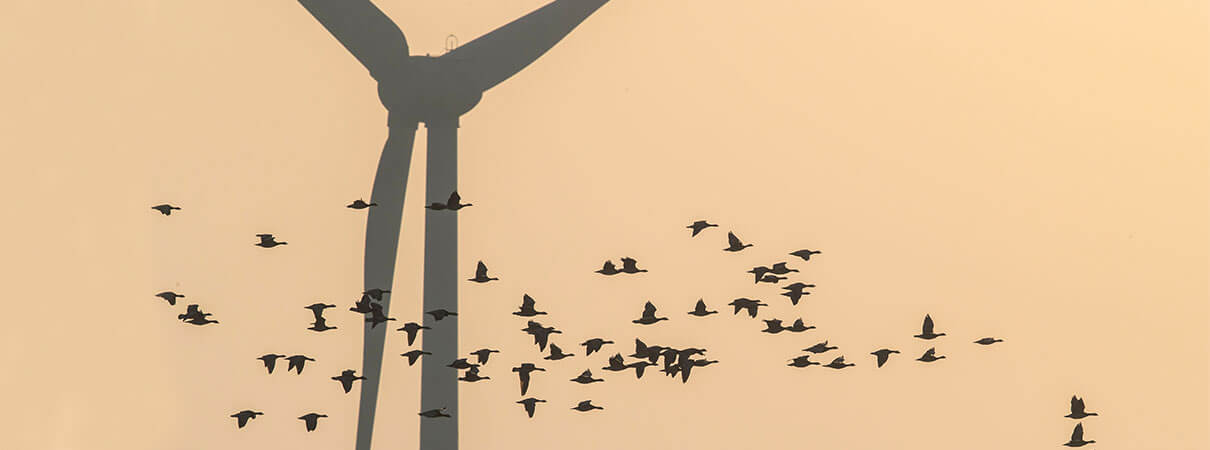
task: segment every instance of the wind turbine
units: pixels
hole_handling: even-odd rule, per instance
[[[367,70],[378,83],[378,96],[388,111],[388,135],[373,183],[371,202],[379,204],[368,211],[363,283],[366,289],[391,287],[402,218],[402,208],[417,124],[423,122],[428,130],[426,193],[441,200],[456,189],[457,161],[457,132],[460,117],[480,102],[483,92],[511,77],[541,56],[609,0],[556,0],[520,18],[440,56],[411,56],[403,32],[369,0],[298,0]],[[452,211],[426,211],[423,300],[424,311],[438,309],[457,310],[457,213]],[[421,410],[445,408],[451,418],[421,418],[420,448],[424,450],[456,449],[458,441],[458,396],[457,373],[441,365],[422,363]],[[387,327],[371,327],[364,328],[363,372],[356,450],[370,450]],[[457,358],[457,319],[436,324],[424,335],[423,348],[441,361]],[[383,313],[389,312],[390,294],[383,294]]]

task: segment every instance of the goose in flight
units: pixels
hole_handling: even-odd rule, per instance
[[[622,272],[617,269],[612,261],[607,260],[603,264],[602,268],[594,272],[609,276],[610,275],[615,275]]]
[[[832,361],[828,364],[822,367],[827,367],[835,369],[840,369],[851,366],[856,365],[852,363],[844,363],[844,356],[839,356]]]
[[[479,375],[479,370],[477,366],[469,368],[463,377],[457,378],[462,381],[473,382],[490,379],[490,377],[482,376]]]
[[[384,293],[389,293],[392,291],[378,288],[374,288],[363,291],[363,295],[367,295],[375,301],[382,301]]]
[[[656,364],[648,360],[640,360],[626,365],[627,368],[631,368],[635,369],[636,375],[636,379],[641,379],[646,367],[656,365]]]
[[[534,415],[536,407],[536,403],[543,402],[547,402],[544,400],[538,399],[531,397],[515,402],[519,404],[522,404],[529,418],[532,418]]]
[[[156,210],[165,216],[169,216],[173,210],[180,210],[181,208],[168,204],[159,204],[161,205],[152,206],[151,209]]]
[[[1083,430],[1082,423],[1077,423],[1074,428],[1069,442],[1062,445],[1072,447],[1078,447],[1097,442],[1094,440],[1085,441],[1083,437]]]
[[[347,206],[347,208],[355,209],[357,210],[369,208],[377,205],[377,203],[368,203],[361,199],[357,199]]]
[[[757,281],[759,282],[775,284],[788,278],[771,274],[766,274]]]
[[[540,351],[545,351],[549,338],[550,334],[562,334],[562,332],[552,327],[543,327],[540,323],[533,321],[529,321],[527,328],[521,330],[533,335],[535,343],[539,346]]]
[[[432,328],[424,326],[414,322],[409,322],[404,324],[402,328],[397,329],[397,331],[405,331],[407,335],[407,342],[409,346],[413,345],[414,341],[418,334],[420,330],[427,330]]]
[[[596,409],[604,409],[603,407],[597,406],[591,404],[591,400],[586,400],[578,403],[576,407],[571,408],[571,409],[583,412],[587,412]]]
[[[435,321],[440,321],[449,316],[458,316],[455,312],[444,310],[446,309],[438,309],[426,312],[426,314],[433,316]]]
[[[423,355],[432,355],[432,353],[426,351],[418,350],[410,350],[412,351],[400,354],[408,359],[408,365],[410,366],[414,365],[417,360]]]
[[[536,302],[532,297],[527,294],[523,294],[523,301],[518,311],[511,313],[523,317],[532,317],[538,315],[544,315],[548,313],[535,310]]]
[[[387,322],[385,321],[395,321],[395,318],[387,317],[383,311],[380,304],[375,303],[371,305],[372,310],[370,316],[365,319],[365,323],[371,323],[371,329],[375,329],[377,325]]]
[[[741,241],[733,232],[728,232],[729,247],[723,249],[724,251],[733,252],[738,252],[748,247],[753,246],[753,244],[746,244]]]
[[[883,366],[888,360],[890,355],[900,353],[899,351],[890,349],[881,349],[870,353],[876,357],[876,363],[879,368]]]
[[[637,268],[637,262],[635,259],[628,257],[622,257],[621,259],[623,266],[620,272],[628,274],[633,274],[638,273],[647,272],[649,271],[645,269],[641,269]]]
[[[498,278],[490,277],[488,275],[488,269],[486,265],[480,260],[477,265],[475,277],[467,280],[470,281],[480,283],[486,283],[486,282],[498,280]]]
[[[350,311],[364,314],[368,314],[372,312],[374,303],[370,295],[364,293],[361,298],[356,302],[354,306],[349,309]]]
[[[550,343],[550,352],[549,356],[544,357],[543,359],[548,360],[552,360],[557,361],[574,355],[575,354],[563,353],[562,351],[556,344]]]
[[[593,378],[590,370],[586,370],[577,377],[569,380],[581,384],[589,384],[595,382],[603,382],[603,379],[599,379]]]
[[[943,356],[935,356],[935,348],[930,348],[919,358],[916,360],[924,362],[933,362],[947,357]]]
[[[480,365],[478,364],[468,362],[467,358],[460,358],[455,360],[447,366],[453,368],[457,370],[464,370],[477,367]]]
[[[758,308],[762,306],[769,306],[759,300],[755,300],[744,298],[739,298],[732,301],[729,305],[734,307],[734,311],[733,315],[737,315],[742,310],[746,309],[750,317],[754,318],[757,316]]]
[[[791,284],[781,288],[787,291],[780,294],[789,298],[792,304],[793,305],[797,305],[804,294],[805,295],[810,295],[810,292],[806,292],[804,288],[814,288],[815,284],[806,284],[799,282]]]
[[[600,338],[593,338],[579,344],[586,347],[586,356],[598,351],[602,348],[603,345],[610,344],[614,344],[614,342]]]
[[[271,248],[280,245],[287,245],[288,243],[283,241],[277,242],[273,234],[258,234],[255,236],[259,238],[259,242],[255,243],[254,246],[259,246],[265,248]]]
[[[707,307],[703,299],[699,299],[697,302],[693,311],[687,313],[698,317],[703,317],[707,316],[711,314],[717,314],[718,311],[707,310]]]
[[[350,369],[348,370],[344,370],[340,376],[331,377],[332,380],[340,381],[345,393],[349,393],[351,391],[354,381],[361,380],[365,380],[366,378],[362,376],[354,376],[355,370]]]
[[[808,367],[811,365],[822,365],[818,362],[813,362],[809,360],[810,355],[803,355],[795,358],[791,360],[787,366],[794,367],[803,368]]]
[[[692,230],[691,237],[694,237],[704,230],[711,227],[716,227],[719,225],[709,223],[704,220],[698,220],[685,227]]]
[[[642,315],[639,319],[632,320],[632,323],[646,325],[650,325],[662,320],[670,320],[666,317],[656,317],[656,311],[657,309],[652,302],[648,301],[645,305]]]
[[[767,274],[771,272],[771,268],[763,266],[757,266],[746,272],[754,274],[754,283],[760,283],[762,278]]]
[[[810,347],[802,350],[804,351],[817,354],[826,352],[830,350],[838,349],[838,347],[832,346],[828,346],[828,341],[825,340]]]
[[[760,331],[771,334],[776,334],[781,332],[786,329],[782,326],[782,321],[778,319],[767,319],[763,320],[766,324],[766,329]]]
[[[312,330],[317,332],[321,332],[338,328],[333,326],[328,326],[325,318],[321,317],[314,322],[311,327],[308,327],[309,330]]]
[[[545,371],[545,369],[538,367],[531,363],[524,363],[519,366],[511,369],[514,372],[518,373],[520,384],[521,395],[525,395],[528,389],[531,378],[531,373],[534,371]]]
[[[996,343],[1003,342],[1003,340],[998,338],[990,337],[985,337],[973,342],[984,346],[989,345]]]
[[[472,355],[477,356],[477,362],[482,365],[486,365],[488,361],[489,357],[491,353],[500,353],[500,351],[498,350],[483,348],[470,353]]]
[[[452,416],[445,412],[447,408],[443,408],[428,410],[419,413],[420,416],[427,418],[438,418],[443,417],[448,418]]]
[[[286,355],[270,354],[266,354],[256,358],[261,361],[262,361],[268,372],[270,374],[273,372],[277,359],[286,357]]]
[[[303,308],[308,309],[312,311],[317,321],[322,318],[323,311],[327,308],[331,308],[337,306],[332,304],[325,304],[321,302],[319,303],[314,303]]]
[[[1063,417],[1075,419],[1081,419],[1090,416],[1096,416],[1099,414],[1092,412],[1085,412],[1085,405],[1083,399],[1073,395],[1070,402],[1070,414]]]
[[[195,304],[187,305],[187,309],[185,313],[177,315],[179,320],[183,321],[206,318],[212,315],[211,313],[205,313],[201,311],[199,305]]]
[[[624,364],[624,360],[620,353],[615,353],[615,355],[609,358],[608,362],[608,366],[602,368],[602,370],[618,372],[627,370],[629,368]]]
[[[794,321],[790,327],[784,329],[791,332],[803,332],[817,328],[814,326],[806,326],[803,319],[799,318]]]
[[[315,359],[308,357],[304,355],[293,355],[286,358],[288,362],[288,366],[287,371],[291,370],[295,370],[297,374],[301,374],[307,361],[315,362]]]
[[[237,419],[237,424],[238,428],[243,428],[247,424],[250,419],[256,418],[256,416],[263,415],[263,412],[259,412],[250,410],[244,410],[228,416]]]
[[[170,305],[175,306],[177,298],[183,298],[186,296],[170,291],[165,291],[156,294],[155,296],[163,299],[167,301]]]
[[[770,271],[770,273],[778,275],[785,275],[792,272],[799,272],[799,269],[792,269],[787,267],[787,262],[780,262],[773,265]]]
[[[299,420],[303,420],[305,424],[305,428],[307,432],[311,432],[315,430],[317,426],[319,418],[327,418],[328,416],[323,414],[313,413],[308,413],[298,418]]]
[[[822,253],[819,251],[815,251],[805,249],[799,250],[790,253],[790,255],[800,257],[805,261],[809,261],[811,256],[812,255]]]
[[[450,195],[445,203],[433,202],[425,208],[432,210],[449,210],[456,211],[465,207],[474,206],[468,203],[466,204],[461,203],[461,196],[455,191]]]
[[[922,330],[921,334],[913,336],[922,339],[928,340],[947,335],[944,333],[934,333],[934,323],[930,316],[926,314],[922,326]]]

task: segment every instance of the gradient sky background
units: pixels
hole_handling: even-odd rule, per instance
[[[468,278],[483,259],[501,282],[461,285],[461,348],[502,348],[483,371],[492,381],[462,385],[462,448],[665,448],[978,449],[1059,448],[1075,423],[1062,417],[1073,393],[1102,415],[1083,422],[1094,449],[1210,449],[1208,406],[1208,126],[1207,3],[1199,1],[810,1],[714,2],[614,0],[541,59],[492,91],[461,121],[459,190],[474,206],[461,213],[461,265]],[[5,294],[0,449],[352,448],[357,397],[327,378],[360,366],[360,317],[346,310],[359,294],[365,214],[343,206],[369,192],[387,121],[368,73],[296,1],[8,0],[0,8],[0,144],[6,213],[2,245]],[[414,54],[441,54],[448,33],[465,42],[544,4],[544,0],[376,0],[404,31]],[[687,385],[653,373],[642,378],[594,370],[607,382],[583,386],[565,381],[617,352],[631,353],[635,336],[656,344],[705,347],[721,363],[699,370]],[[376,449],[408,449],[416,446],[419,368],[405,366],[403,335],[391,332],[379,407]],[[392,310],[400,322],[420,319],[423,151],[415,152]],[[819,329],[796,335],[758,333],[763,323],[727,313],[695,321],[685,314],[700,297],[717,310],[741,295],[766,300],[765,317],[804,318]],[[578,356],[555,363],[543,361],[513,312],[524,292],[535,297],[547,323],[566,331],[553,341]],[[770,285],[753,285],[744,270],[785,260],[818,289],[795,309]],[[824,338],[858,366],[843,370],[786,368],[784,361]],[[171,288],[216,315],[218,326],[188,327],[154,293]],[[547,401],[531,421],[520,410],[514,364],[540,362],[530,393]],[[315,356],[303,375],[265,372],[255,357],[269,352]],[[624,279],[593,275],[604,259],[632,256],[651,272]],[[338,332],[312,333],[305,305],[320,300],[341,306],[327,313]],[[673,320],[646,329],[630,323],[648,299]],[[930,344],[911,338],[928,312],[947,335]],[[586,359],[577,343],[596,335],[619,343]],[[267,413],[241,431],[227,415],[248,407]],[[722,253],[728,229],[756,246],[737,254]],[[295,418],[312,410],[331,416],[309,435]],[[698,217],[723,225],[691,240],[684,226]],[[878,370],[869,352],[885,346],[905,352]],[[264,231],[291,243],[269,251],[251,245]],[[948,358],[928,366],[911,360],[933,344]],[[824,251],[807,264],[785,254],[801,247]],[[584,415],[567,409],[585,398],[607,409]],[[185,208],[168,218],[147,208],[164,201]],[[990,348],[970,343],[987,334],[1007,340]]]

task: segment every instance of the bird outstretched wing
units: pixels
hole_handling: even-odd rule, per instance
[[[922,326],[922,334],[927,335],[932,335],[934,328],[934,323],[930,316],[926,314]]]
[[[731,247],[737,248],[742,246],[742,242],[732,233],[734,232],[728,232],[728,240]]]

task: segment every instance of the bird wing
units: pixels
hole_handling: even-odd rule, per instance
[[[447,201],[447,206],[451,206],[460,204],[460,195],[456,191],[452,192]]]
[[[757,313],[759,305],[757,304],[752,304],[748,306],[748,310],[750,317],[755,318],[757,315]]]
[[[521,307],[522,310],[529,310],[534,308],[536,304],[535,300],[527,294],[523,294],[523,301]]]
[[[527,391],[529,384],[530,380],[530,376],[529,372],[523,371],[519,371],[519,378],[520,382],[521,394],[524,395]]]
[[[656,307],[652,302],[648,301],[645,305],[643,315],[645,317],[653,317],[656,311]]]
[[[728,237],[729,243],[731,247],[738,247],[742,246],[742,244],[740,240],[732,233],[734,232],[728,232]]]
[[[536,406],[536,402],[525,402],[523,405],[528,417],[532,418],[535,412]]]
[[[608,261],[604,262],[602,267],[602,271],[612,271],[616,269],[616,268],[612,261]]]
[[[1076,442],[1083,442],[1083,432],[1082,423],[1077,423],[1073,430],[1071,437],[1071,441]]]
[[[476,274],[476,278],[487,278],[487,267],[481,260],[477,265]]]
[[[935,348],[931,348],[926,351],[922,357],[931,357],[935,356]]]
[[[237,418],[238,426],[242,428],[246,425],[249,419],[249,416],[244,414],[237,414],[235,417]]]
[[[1084,411],[1085,407],[1083,400],[1073,396],[1071,400],[1071,411],[1072,415],[1076,415]]]
[[[535,343],[539,344],[540,349],[545,349],[548,343],[549,333],[541,332],[543,333],[535,333],[534,335],[535,339]]]
[[[933,334],[934,325],[933,321],[929,315],[925,316],[922,326],[922,334],[929,335]]]
[[[878,367],[880,367],[888,360],[889,356],[889,354],[885,352],[879,352],[875,354],[877,359],[877,363]]]

